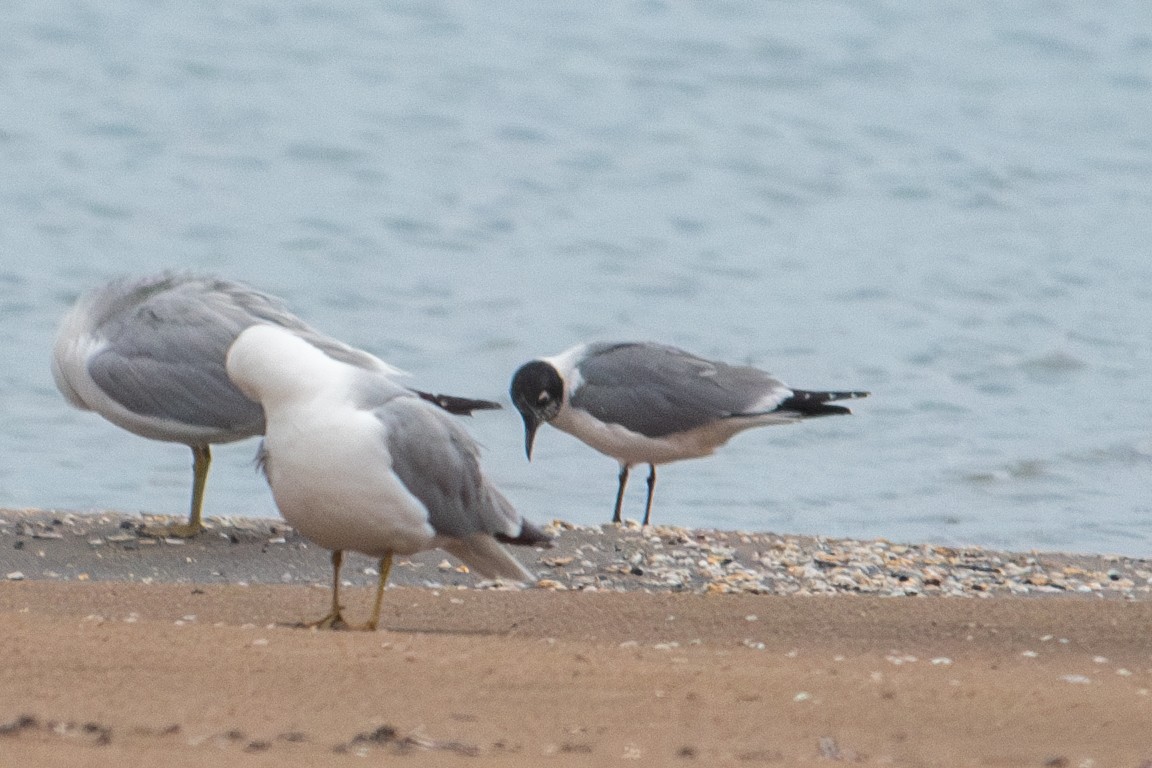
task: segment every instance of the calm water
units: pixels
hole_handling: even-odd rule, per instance
[[[1152,554],[1152,7],[1144,2],[632,2],[573,8],[535,2],[9,2],[0,14],[0,505],[186,512],[190,475],[188,449],[143,440],[66,405],[51,382],[47,358],[56,320],[79,292],[114,275],[180,267],[221,273],[278,294],[316,326],[381,355],[433,390],[504,399],[509,375],[521,362],[589,338],[656,338],[716,357],[763,366],[798,387],[872,389],[853,417],[744,433],[714,458],[666,466],[657,491],[655,519],[680,524],[1032,548]],[[486,449],[487,470],[531,518],[607,521],[615,486],[615,463],[554,430],[542,430],[533,464],[524,461],[519,418],[510,410],[469,422]],[[251,469],[252,441],[217,450],[207,514],[275,515],[268,489]],[[641,514],[644,485],[636,482],[627,500],[630,517]]]

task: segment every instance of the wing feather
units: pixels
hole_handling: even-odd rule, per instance
[[[466,431],[449,416],[434,406],[413,396],[400,396],[374,411],[385,427],[387,447],[392,459],[394,471],[408,490],[427,507],[431,526],[440,535],[463,539],[478,533],[514,539],[522,535],[523,521],[511,504],[483,475],[478,460],[478,448]]]
[[[111,398],[133,413],[215,429],[263,431],[263,414],[260,406],[244,397],[228,379],[225,369],[226,351],[242,329],[260,320],[219,294],[204,293],[204,287],[170,277],[157,281],[113,284],[92,308],[96,322],[91,334],[100,340],[98,350],[88,359],[88,372],[96,385]]]
[[[765,371],[708,360],[673,347],[649,343],[593,345],[577,367],[580,382],[570,396],[570,405],[587,411],[601,421],[616,424],[649,437],[660,437],[697,428],[720,419],[773,410],[792,391]]]
[[[82,301],[75,310],[87,317],[86,332],[93,338],[96,351],[87,361],[87,373],[101,390],[126,409],[140,415],[229,432],[260,433],[264,427],[261,407],[244,397],[226,376],[225,362],[228,349],[242,331],[258,322],[277,325],[292,331],[334,359],[365,369],[394,374],[400,373],[374,356],[320,333],[299,319],[277,298],[238,283],[217,278],[175,273],[165,273],[145,278],[114,281]]]

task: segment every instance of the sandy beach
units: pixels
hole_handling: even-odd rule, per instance
[[[542,577],[541,586],[516,591],[478,582],[437,551],[400,563],[386,598],[382,629],[374,633],[305,631],[290,624],[325,612],[328,557],[273,520],[214,521],[214,530],[188,543],[148,541],[137,535],[138,516],[0,511],[0,690],[0,753],[10,765],[314,765],[386,760],[414,765],[728,765],[857,763],[865,765],[1152,766],[1152,563],[1124,558],[999,552],[673,529],[558,527],[555,549],[517,553]],[[351,621],[367,613],[374,576],[368,559],[349,562],[344,603]]]

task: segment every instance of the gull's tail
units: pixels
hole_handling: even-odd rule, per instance
[[[465,538],[455,539],[440,545],[446,550],[475,571],[488,578],[501,578],[528,583],[535,583],[536,577],[505,549],[503,545],[490,535],[482,533],[476,533]]]
[[[520,516],[504,496],[493,486],[484,481],[484,500],[481,506],[483,520],[488,531],[454,539],[441,546],[474,570],[488,578],[501,578],[530,583],[535,582],[536,576],[525,568],[503,545],[510,545],[552,547],[551,537],[538,527]]]

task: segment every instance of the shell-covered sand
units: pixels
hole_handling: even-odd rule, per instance
[[[425,553],[396,566],[379,632],[301,631],[290,624],[325,612],[329,558],[275,520],[215,520],[211,531],[187,543],[139,537],[137,516],[0,510],[0,755],[11,765],[335,765],[387,761],[415,765],[780,765],[849,762],[868,765],[1152,766],[1152,563],[1126,558],[989,551],[672,528],[578,528],[555,523],[556,547],[518,552],[543,585],[518,590],[477,582],[442,552]],[[372,560],[348,558],[344,604],[350,621],[367,615],[374,575]]]

